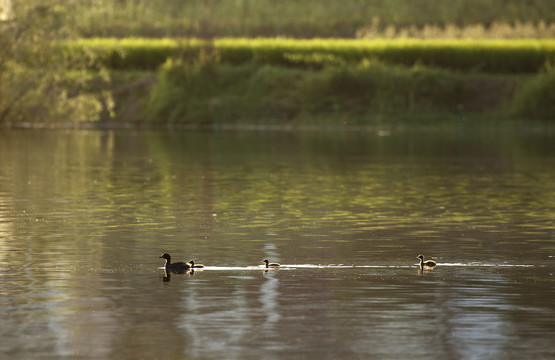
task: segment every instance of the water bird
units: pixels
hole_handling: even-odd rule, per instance
[[[419,260],[420,258],[420,268],[422,269],[425,267],[432,268],[430,267],[434,267],[438,264],[433,260],[428,260],[424,261],[424,256],[421,254],[420,253],[417,257]]]
[[[278,267],[281,265],[278,263],[270,263],[268,259],[264,259],[263,261],[260,261],[266,264],[265,268],[272,267]]]
[[[196,263],[192,260],[190,260],[189,263],[192,269],[193,268],[203,268],[206,266],[203,264],[194,264]]]
[[[165,259],[165,264],[164,266],[166,270],[186,270],[190,268],[192,268],[191,267],[189,263],[181,262],[171,263],[171,257],[168,253],[164,253],[158,258],[162,258]]]

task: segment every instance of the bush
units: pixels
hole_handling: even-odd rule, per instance
[[[15,2],[13,8],[14,12],[5,23],[0,21],[0,123],[33,122],[43,123],[57,121],[71,122],[92,121],[99,120],[101,111],[112,115],[112,95],[105,91],[91,92],[91,82],[107,82],[106,71],[94,77],[83,70],[83,57],[74,53],[70,71],[64,59],[51,44],[62,37],[66,38],[70,35],[63,22],[69,11],[66,2],[59,0],[28,0]]]
[[[513,109],[516,116],[527,118],[533,118],[545,120],[555,120],[555,70],[550,72],[539,74],[523,86],[514,96]]]
[[[404,68],[387,66],[380,63],[364,63],[358,66],[331,67],[318,71],[307,71],[302,69],[251,64],[241,66],[213,65],[206,67],[170,60],[161,70],[158,83],[153,90],[149,108],[150,120],[158,122],[211,123],[223,120],[227,122],[281,122],[310,117],[335,118],[339,115],[350,122],[370,122],[379,115],[395,116],[400,114],[418,117],[434,112],[455,113],[458,105],[468,96],[468,88],[464,86],[464,77],[444,70],[438,70],[422,67]]]

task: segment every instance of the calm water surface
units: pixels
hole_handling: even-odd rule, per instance
[[[555,358],[555,144],[553,136],[535,133],[376,132],[200,132],[0,130],[0,358],[83,358],[312,359],[316,358],[377,359],[437,358],[450,359]],[[175,261],[197,260],[208,267],[192,274],[165,274],[159,254],[169,252]],[[421,272],[416,265],[419,252],[439,263],[435,270]],[[259,264],[265,258],[283,263],[280,270],[264,271]]]

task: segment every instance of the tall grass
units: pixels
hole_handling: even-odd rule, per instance
[[[316,67],[332,63],[344,63],[355,64],[367,59],[376,59],[388,64],[397,64],[409,66],[417,64],[455,70],[473,70],[496,73],[529,73],[538,71],[555,58],[555,40],[419,40],[415,39],[393,40],[371,40],[319,39],[303,40],[276,38],[264,39],[229,38],[217,39],[208,42],[196,39],[181,41],[166,39],[101,39],[95,38],[63,43],[61,49],[68,57],[85,52],[92,57],[96,57],[95,61],[113,69],[155,69],[171,57],[178,57],[184,59],[198,59],[200,53],[209,51],[221,63],[236,64],[253,63],[281,66]]]
[[[422,29],[429,25],[444,28],[448,26],[464,27],[482,24],[486,29],[495,23],[511,26],[518,23],[538,24],[543,21],[549,25],[555,21],[555,3],[551,0],[366,0],[298,0],[294,1],[254,0],[227,1],[217,0],[129,0],[123,1],[103,0],[67,2],[73,9],[66,17],[66,21],[83,37],[126,37],[130,36],[149,37],[178,37],[189,36],[205,38],[222,37],[274,37],[279,36],[303,38],[322,37],[332,37],[353,38],[359,31],[366,31],[375,24],[375,19],[381,19],[376,29],[378,34],[385,35],[392,30],[399,32],[410,29]],[[542,29],[538,27],[535,33],[540,35]]]
[[[409,25],[404,25],[390,24],[382,25],[379,18],[373,18],[369,25],[359,28],[356,33],[356,38],[373,39],[404,39],[408,38],[419,39],[534,39],[544,39],[555,38],[555,23],[546,23],[545,21],[533,22],[523,22],[517,21],[513,23],[499,22],[495,21],[489,24],[475,23],[476,24],[458,25],[453,23],[443,24],[427,24],[419,26],[413,24]]]
[[[203,64],[187,64],[177,61],[168,61],[161,69],[157,83],[152,91],[148,112],[150,121],[165,123],[216,123],[220,121],[228,123],[281,123],[315,121],[319,123],[370,124],[386,119],[402,118],[422,120],[431,114],[439,114],[455,117],[461,103],[470,111],[480,100],[482,89],[472,85],[473,78],[443,70],[426,68],[418,66],[409,68],[395,67],[368,61],[356,66],[330,68],[325,71],[307,71],[296,68],[278,67],[270,65],[243,64],[239,66]],[[488,108],[496,108],[494,101]]]

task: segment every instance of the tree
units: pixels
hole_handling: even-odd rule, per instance
[[[72,1],[54,0],[0,0],[2,5],[0,32],[0,122],[50,122],[62,119],[66,121],[97,121],[102,108],[102,103],[98,95],[89,91],[92,77],[85,69],[85,61],[76,64],[74,57],[70,68],[57,47],[53,45],[58,41],[72,37],[71,27],[66,24]]]

